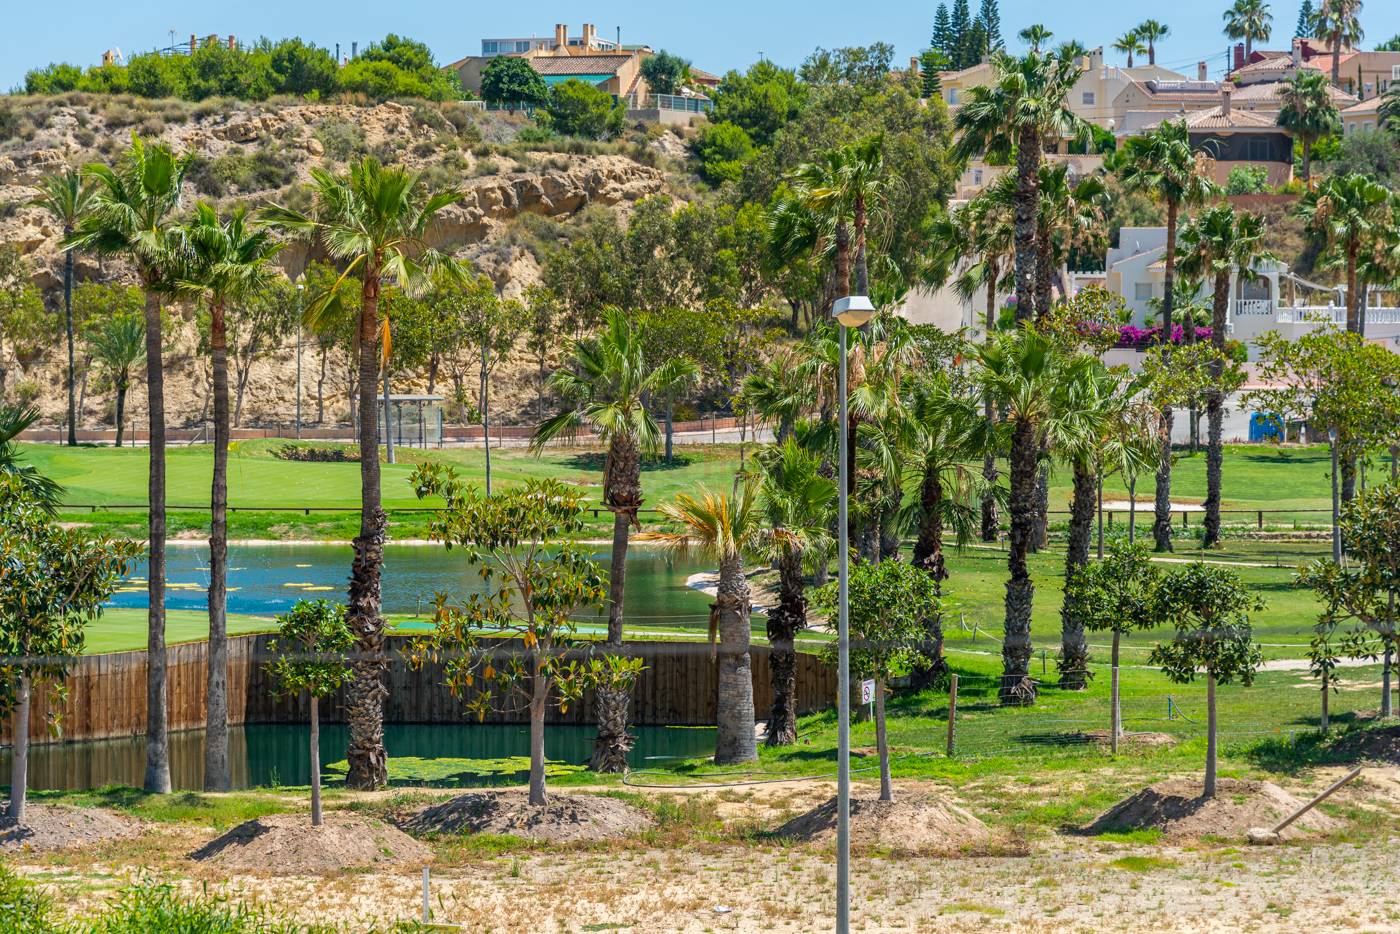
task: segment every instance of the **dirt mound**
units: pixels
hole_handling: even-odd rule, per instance
[[[871,798],[853,798],[851,802],[851,832],[853,845],[913,853],[952,853],[982,848],[993,840],[993,833],[975,816],[938,796],[907,793],[897,794],[893,802],[884,802]],[[835,838],[837,818],[837,800],[833,798],[814,809],[792,819],[774,831],[774,836],[805,842],[823,842]]]
[[[647,812],[616,798],[594,795],[551,795],[544,807],[531,806],[526,791],[468,793],[425,808],[402,822],[399,826],[412,833],[491,833],[554,842],[609,839],[644,831],[653,825]]]
[[[1085,830],[1089,833],[1159,828],[1167,838],[1192,838],[1210,835],[1242,839],[1250,828],[1269,828],[1306,803],[1270,782],[1220,779],[1215,799],[1201,797],[1201,783],[1197,780],[1171,780],[1159,783],[1128,797],[1103,814]],[[1337,821],[1315,809],[1303,815],[1282,834],[1286,839],[1304,836],[1309,832],[1329,832],[1339,826]]]
[[[1174,746],[1179,742],[1179,738],[1171,734],[1158,732],[1130,732],[1121,735],[1119,741],[1120,750],[1126,747],[1147,748],[1160,748]],[[1079,742],[1096,744],[1105,747],[1111,747],[1110,731],[1106,730],[1093,730],[1071,735]]]
[[[1344,736],[1336,745],[1337,751],[1359,760],[1366,760],[1400,765],[1400,725],[1386,728],[1360,731]]]
[[[322,827],[313,827],[306,814],[283,814],[256,818],[240,824],[190,855],[192,859],[228,870],[263,872],[278,875],[305,875],[324,874],[357,867],[398,865],[425,861],[432,855],[429,848],[397,829],[378,820],[327,813]]]
[[[24,822],[18,825],[7,817],[0,816],[0,852],[46,852],[90,845],[106,841],[136,836],[142,827],[139,822],[102,809],[74,808],[26,803]]]

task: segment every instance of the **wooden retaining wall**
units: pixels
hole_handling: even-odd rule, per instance
[[[144,651],[87,656],[73,667],[66,683],[66,697],[58,703],[61,735],[55,736],[45,726],[51,704],[47,692],[35,692],[30,733],[32,743],[136,736],[146,728],[146,664]],[[643,658],[646,666],[633,693],[630,722],[640,725],[711,725],[716,719],[717,672],[707,644],[668,642],[628,642],[628,651]],[[271,635],[236,636],[229,640],[229,717],[231,723],[303,723],[309,719],[306,697],[278,697],[264,665],[273,657],[268,647]],[[391,723],[463,723],[463,706],[442,684],[441,666],[429,664],[415,671],[399,653],[409,637],[395,636],[388,639],[391,647],[385,720]],[[168,650],[169,727],[172,731],[202,728],[205,724],[206,642],[172,645]],[[798,712],[805,713],[833,705],[836,695],[836,672],[814,655],[799,653],[797,671]],[[751,648],[755,709],[761,719],[772,702],[768,647]],[[550,723],[592,723],[593,701],[587,694],[583,703],[571,706],[566,715],[551,709]],[[325,722],[343,722],[343,695],[338,695],[320,708]],[[519,723],[529,720],[524,710],[506,710],[489,715],[486,722]],[[0,730],[0,742],[8,743],[12,725],[7,718]]]

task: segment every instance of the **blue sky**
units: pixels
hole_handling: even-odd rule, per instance
[[[816,46],[836,47],[883,40],[894,43],[900,62],[926,45],[936,2],[859,2],[828,0],[709,0],[705,4],[630,3],[595,0],[567,4],[526,0],[506,3],[454,2],[371,3],[349,0],[252,0],[208,5],[167,0],[71,0],[56,7],[27,0],[11,0],[0,35],[0,89],[19,85],[28,69],[57,59],[86,65],[99,61],[103,49],[116,46],[129,53],[168,45],[171,29],[178,38],[194,33],[245,37],[298,35],[332,49],[337,41],[347,53],[353,40],[365,44],[392,30],[425,40],[443,62],[477,52],[482,36],[551,35],[554,22],[594,22],[602,35],[612,37],[620,25],[624,42],[641,42],[680,53],[699,67],[718,73],[753,62],[760,54],[784,64],[796,64]],[[1077,38],[1087,46],[1109,45],[1114,37],[1154,12],[1174,30],[1159,52],[1159,62],[1186,71],[1205,58],[1215,74],[1224,64],[1228,42],[1219,29],[1226,0],[1181,0],[1165,5],[1138,0],[1110,3],[1047,4],[1042,0],[1000,0],[1004,37],[1015,47],[1015,32],[1030,22],[1043,21],[1059,39]],[[1369,45],[1400,33],[1400,1],[1368,0],[1361,18]],[[1300,0],[1274,0],[1275,40],[1271,45],[1285,47],[1295,24]]]

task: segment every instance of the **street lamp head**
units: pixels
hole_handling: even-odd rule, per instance
[[[1338,437],[1338,433],[1336,427],[1329,427],[1328,432],[1329,443],[1336,444]]]
[[[846,327],[858,327],[863,325],[873,317],[876,309],[868,296],[860,295],[852,295],[837,299],[832,305],[832,316]]]

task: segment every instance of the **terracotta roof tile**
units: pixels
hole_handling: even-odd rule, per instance
[[[530,64],[542,76],[614,74],[634,57],[630,55],[619,54],[615,55],[572,56],[542,56],[529,58]]]

